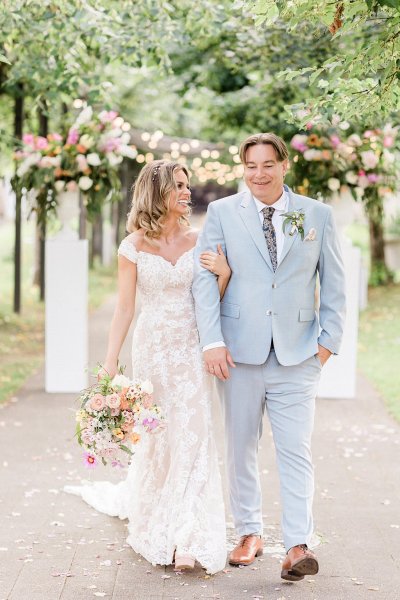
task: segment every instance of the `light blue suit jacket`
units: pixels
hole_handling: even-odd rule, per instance
[[[339,351],[343,330],[345,307],[345,283],[343,266],[331,207],[313,199],[293,193],[288,187],[284,185],[288,198],[288,211],[303,209],[305,236],[312,227],[316,230],[315,241],[303,241],[298,231],[291,237],[287,226],[284,244],[277,269],[274,273],[256,206],[250,193],[246,191],[213,202],[209,205],[206,221],[195,250],[195,266],[193,290],[201,346],[224,340],[235,362],[258,365],[265,362],[270,351],[272,337],[278,362],[283,365],[296,365],[317,353],[319,343],[336,355]],[[232,271],[231,278],[221,303],[216,276],[199,265],[199,254],[206,250],[216,250],[218,242],[222,245]],[[320,305],[317,311],[315,297],[317,274],[320,280]]]

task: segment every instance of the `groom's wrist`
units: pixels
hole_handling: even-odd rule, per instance
[[[227,345],[222,341],[218,341],[204,346],[202,349],[203,352],[216,348],[220,347],[224,347]]]

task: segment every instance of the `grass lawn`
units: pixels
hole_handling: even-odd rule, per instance
[[[22,308],[21,315],[17,315],[12,311],[13,299],[13,258],[14,236],[13,224],[0,224],[0,388],[0,404],[5,402],[13,396],[32,372],[40,366],[44,357],[44,304],[38,301],[38,289],[32,285],[34,244],[34,233],[33,222],[23,222]],[[105,298],[116,289],[116,265],[107,268],[98,266],[89,273],[89,308],[94,309],[101,305]]]
[[[381,288],[369,288],[367,309],[360,314],[358,363],[358,367],[373,384],[384,400],[390,413],[400,422],[400,283],[395,285]],[[348,226],[346,232],[354,245],[359,247],[364,260],[368,264],[369,256],[369,238],[368,227],[364,224],[355,223]],[[395,281],[400,282],[400,273],[396,272]]]
[[[360,316],[358,365],[360,369],[373,384],[384,399],[391,414],[400,422],[400,284],[382,288],[370,288],[368,308]]]

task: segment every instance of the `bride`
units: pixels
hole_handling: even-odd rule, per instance
[[[192,569],[196,560],[211,574],[224,568],[226,561],[226,536],[223,497],[211,416],[212,382],[204,367],[197,329],[191,290],[193,274],[193,252],[198,234],[190,226],[187,218],[190,200],[189,173],[184,165],[159,159],[148,164],[142,170],[136,182],[127,228],[131,233],[121,242],[118,252],[118,300],[111,324],[107,353],[103,369],[112,376],[116,373],[119,353],[134,315],[136,290],[140,291],[142,308],[134,331],[132,357],[134,377],[143,380],[150,379],[154,386],[154,400],[162,409],[166,419],[166,427],[156,434],[144,436],[135,449],[126,480],[115,485],[105,482],[66,488],[68,492],[77,494],[99,511],[129,520],[127,541],[134,550],[153,564],[168,565],[175,562],[175,570]],[[222,298],[231,272],[220,246],[217,253],[210,251],[202,255],[202,266],[216,273]]]

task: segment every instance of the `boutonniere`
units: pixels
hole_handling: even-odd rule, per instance
[[[285,233],[286,226],[290,224],[291,226],[289,233],[290,237],[294,235],[297,230],[300,234],[303,242],[304,236],[304,226],[303,228],[305,215],[302,208],[294,211],[285,213],[281,215],[284,219],[282,227],[283,233]]]

